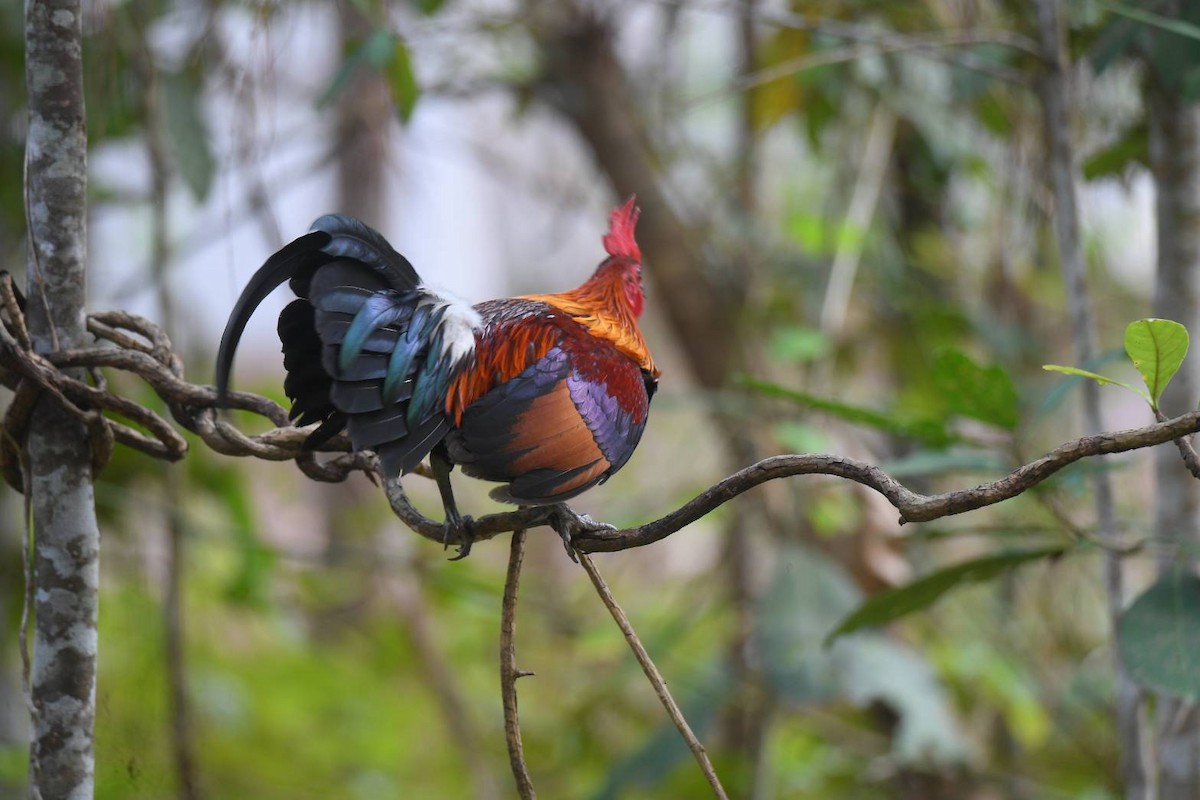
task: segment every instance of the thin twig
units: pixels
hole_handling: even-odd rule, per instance
[[[584,568],[609,612],[620,629],[668,714],[695,757],[716,798],[729,799],[702,744],[691,729],[681,711],[671,695],[661,674],[652,660],[588,554],[584,552],[577,552],[578,560]]]
[[[1183,462],[1191,475],[1200,480],[1200,456],[1197,452],[1190,437],[1182,436],[1174,440],[1182,458]],[[1161,411],[1155,411],[1156,419],[1160,422],[1165,422],[1167,419]]]
[[[536,796],[524,757],[519,723],[516,681],[520,678],[534,674],[518,670],[515,661],[515,650],[516,610],[521,566],[523,561],[526,533],[524,529],[513,530],[510,548],[510,555],[503,594],[500,642],[500,677],[508,754],[519,797],[523,800],[532,800]]]

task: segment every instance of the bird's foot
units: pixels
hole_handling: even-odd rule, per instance
[[[452,541],[457,543],[456,555],[449,560],[454,561],[461,560],[469,555],[474,541],[473,522],[472,517],[454,515],[453,519],[448,517],[443,526],[443,542],[444,548],[448,548]]]
[[[558,504],[552,522],[552,526],[562,540],[567,553],[571,560],[578,563],[574,545],[574,538],[581,533],[607,532],[612,533],[618,531],[615,526],[593,520],[588,515],[575,512],[565,504]]]

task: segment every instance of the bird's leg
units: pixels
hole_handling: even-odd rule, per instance
[[[452,537],[458,541],[457,554],[450,560],[460,560],[469,554],[473,542],[472,521],[470,517],[459,514],[453,492],[450,475],[453,466],[439,446],[430,453],[431,469],[439,490],[445,513],[445,521],[443,527],[443,545],[447,547]]]
[[[580,514],[574,511],[566,503],[559,503],[554,506],[552,526],[562,540],[567,553],[572,561],[578,562],[573,543],[573,537],[579,532],[605,531],[614,532],[618,529],[611,525],[593,520],[586,514]]]

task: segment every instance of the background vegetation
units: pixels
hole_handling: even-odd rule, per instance
[[[1098,0],[1057,5],[1065,25],[1067,126],[1043,125],[1056,77],[1034,5],[1001,1],[87,3],[85,55],[91,164],[91,280],[93,308],[133,307],[163,323],[184,353],[192,380],[207,376],[224,311],[247,274],[321,211],[339,210],[378,225],[433,280],[472,298],[573,286],[599,259],[603,214],[617,196],[636,192],[644,209],[641,236],[650,277],[648,337],[666,374],[645,441],[628,468],[576,507],[617,526],[663,514],[738,466],[773,452],[834,452],[877,463],[920,492],[970,487],[1092,429],[1079,410],[1082,381],[1042,371],[1047,361],[1138,380],[1121,349],[1129,321],[1170,316],[1195,330],[1200,185],[1200,12],[1184,1],[1125,5]],[[880,499],[842,480],[775,481],[666,541],[599,560],[732,792],[739,797],[1104,798],[1197,796],[1195,709],[1165,693],[1161,670],[1132,684],[1116,658],[1111,612],[1196,555],[1197,493],[1174,448],[1084,462],[1014,501],[941,522],[900,527]],[[445,553],[403,529],[361,478],[336,488],[309,483],[287,464],[241,463],[196,446],[183,464],[167,468],[120,450],[97,479],[103,535],[95,794],[101,798],[510,797],[496,669],[497,620],[506,548],[478,546],[470,558],[449,565]],[[693,797],[708,791],[588,584],[549,531],[531,537],[520,610],[520,684],[527,759],[543,797]],[[0,494],[0,795],[20,795],[29,759],[16,643],[21,581],[21,496]],[[0,7],[0,252],[21,273],[25,214],[21,192],[24,123],[21,10]],[[1054,131],[1068,134],[1076,159],[1089,302],[1098,350],[1082,364],[1071,303],[1084,295],[1064,287]],[[867,599],[928,574],[953,593],[884,628],[863,629],[825,645],[826,636]],[[1185,699],[1197,691],[1192,648],[1180,647],[1195,619],[1170,617],[1178,637],[1160,651],[1152,638],[1127,644],[1124,666],[1172,661],[1184,677],[1168,688]],[[279,397],[282,373],[265,319],[257,358],[245,358],[239,387]],[[1107,429],[1153,422],[1153,414],[1135,395],[1105,388],[1102,422]],[[1192,358],[1163,398],[1167,415],[1193,408],[1200,386]],[[976,558],[1002,557],[985,570],[942,571]],[[409,480],[421,507],[437,508],[431,487]],[[1165,631],[1166,623],[1134,617],[1132,630]],[[1131,741],[1158,744],[1155,755],[1131,753]],[[467,506],[490,508],[474,486]]]

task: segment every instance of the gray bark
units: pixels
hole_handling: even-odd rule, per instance
[[[1200,330],[1200,107],[1179,98],[1152,80],[1147,93],[1151,166],[1155,178],[1158,252],[1153,315],[1180,322],[1194,332]],[[1200,795],[1200,719],[1194,706],[1172,697],[1158,698],[1158,774],[1159,796],[1162,800],[1192,800]],[[1184,468],[1174,447],[1154,451],[1156,492],[1154,529],[1155,535],[1182,543],[1200,542],[1200,484]],[[1200,350],[1193,348],[1162,400],[1163,413],[1189,408],[1196,400],[1200,383]],[[1193,562],[1184,552],[1174,553],[1164,549],[1159,561],[1160,572],[1181,561]]]
[[[89,440],[84,426],[56,405],[42,401],[32,415],[28,443],[29,487],[35,539],[35,630],[32,673],[33,730],[31,748],[30,797],[90,799],[94,783],[93,733],[96,666],[99,533],[95,514]],[[80,3],[76,0],[28,0],[26,7],[26,71],[29,112],[27,148],[27,212],[30,240],[28,269],[29,329],[37,351],[78,347],[87,342],[84,318],[85,283],[86,161]]]
[[[1075,181],[1078,172],[1071,135],[1069,105],[1068,64],[1063,31],[1058,16],[1060,5],[1056,0],[1035,0],[1039,35],[1045,62],[1038,87],[1042,107],[1049,180],[1054,200],[1054,221],[1077,363],[1089,365],[1096,354],[1095,330],[1086,282],[1086,262],[1082,244]],[[1143,736],[1140,693],[1119,662],[1115,664],[1116,674],[1115,712],[1122,780],[1127,800],[1143,800],[1149,790]],[[1117,542],[1116,514],[1111,480],[1107,472],[1097,471],[1092,477],[1098,534],[1104,541]],[[1111,551],[1104,556],[1103,575],[1113,635],[1124,603],[1123,577],[1120,557]],[[1088,380],[1083,386],[1083,424],[1088,434],[1104,431],[1098,385]]]

